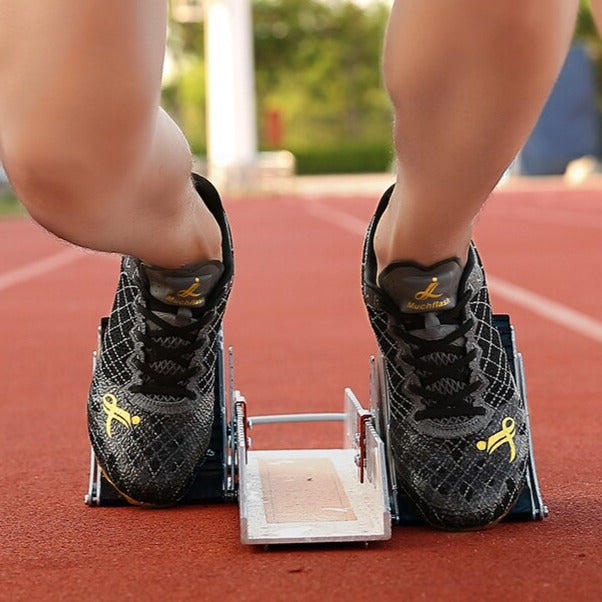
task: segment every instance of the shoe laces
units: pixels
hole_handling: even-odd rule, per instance
[[[416,420],[467,417],[485,414],[485,409],[474,404],[472,396],[481,386],[481,381],[477,378],[473,378],[470,364],[476,357],[476,348],[467,352],[465,335],[471,330],[474,324],[474,318],[463,319],[464,309],[471,297],[471,291],[467,290],[458,300],[454,308],[431,314],[430,320],[436,319],[437,323],[454,327],[444,337],[431,340],[411,333],[424,328],[427,319],[425,314],[403,314],[397,308],[389,320],[390,328],[394,336],[404,341],[410,349],[409,353],[399,355],[401,360],[414,368],[419,384],[410,383],[407,388],[423,400],[426,407],[415,414]]]
[[[138,339],[142,345],[145,359],[137,358],[133,361],[141,374],[141,382],[133,387],[131,391],[149,395],[167,396],[173,400],[195,398],[195,392],[188,387],[190,380],[200,375],[207,368],[192,362],[196,351],[208,344],[208,335],[203,336],[202,331],[209,323],[215,314],[211,309],[197,310],[166,305],[155,299],[147,289],[143,282],[139,283],[143,300],[139,304],[139,310],[145,319],[147,327],[138,333]],[[169,321],[158,314],[174,315],[174,322]]]

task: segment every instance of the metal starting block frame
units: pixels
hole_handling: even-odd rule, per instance
[[[364,409],[350,389],[345,389],[345,412],[341,414],[300,414],[247,418],[246,402],[239,392],[234,393],[235,414],[237,418],[237,450],[241,539],[243,543],[256,544],[367,541],[389,539],[391,535],[391,518],[388,499],[385,450],[383,442],[375,430],[370,412]],[[256,424],[337,420],[344,421],[344,449],[270,450],[249,450],[248,428]]]
[[[352,390],[345,389],[343,413],[293,414],[250,417],[246,400],[235,387],[232,349],[228,353],[227,379],[222,336],[218,342],[218,364],[220,368],[215,387],[214,423],[207,455],[198,467],[195,480],[181,504],[195,504],[239,501],[241,540],[247,544],[286,544],[385,540],[391,538],[391,525],[416,525],[424,523],[410,501],[397,487],[394,464],[388,440],[389,410],[382,359],[371,358],[371,397],[369,410],[362,407]],[[341,449],[261,450],[251,449],[250,430],[253,425],[317,421],[342,421],[344,445]],[[494,324],[500,333],[526,411],[530,452],[526,483],[514,507],[504,520],[542,520],[548,513],[540,492],[533,454],[522,356],[516,349],[514,330],[507,315],[494,315]],[[91,450],[89,483],[84,502],[92,506],[111,506],[128,504],[105,478]],[[99,348],[103,329],[107,322],[103,318],[99,331]]]

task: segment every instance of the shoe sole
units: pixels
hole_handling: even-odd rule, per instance
[[[152,509],[170,508],[178,504],[180,500],[167,504],[157,504],[136,500],[122,491],[109,477],[107,473],[100,463],[98,465],[102,474],[106,480],[125,501],[129,504],[136,507]]]

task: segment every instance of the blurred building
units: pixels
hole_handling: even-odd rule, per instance
[[[586,156],[598,156],[600,152],[600,117],[597,101],[598,91],[593,62],[589,56],[584,45],[576,44],[570,50],[555,86],[531,135],[521,152],[519,163],[520,173],[526,175],[544,175],[563,174],[570,161]]]

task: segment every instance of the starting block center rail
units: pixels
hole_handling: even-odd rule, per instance
[[[384,444],[370,424],[366,429],[363,418],[367,413],[360,405],[352,391],[347,389],[345,393],[345,413],[341,415],[325,415],[324,419],[345,420],[345,449],[267,450],[248,450],[245,438],[239,438],[238,451],[240,521],[242,542],[249,544],[313,543],[339,541],[368,541],[389,539],[391,535],[391,521],[386,490],[387,483]],[[236,406],[244,420],[245,407],[241,397]]]

